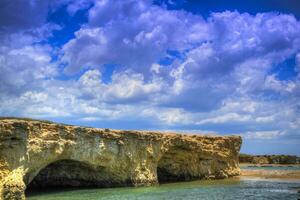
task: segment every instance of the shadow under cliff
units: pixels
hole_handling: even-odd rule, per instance
[[[33,180],[29,184],[26,175],[25,180],[28,184],[26,188],[26,195],[31,195],[42,191],[51,192],[55,192],[79,189],[103,188],[125,186],[131,186],[133,185],[130,180],[119,180],[115,175],[108,171],[103,167],[99,167],[95,168],[86,163],[72,160],[60,160],[50,164],[44,168],[35,176]]]

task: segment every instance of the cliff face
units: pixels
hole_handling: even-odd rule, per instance
[[[255,155],[241,154],[239,157],[239,162],[242,163],[263,164],[300,164],[300,157],[289,155]]]
[[[159,182],[200,179],[226,178],[232,176],[239,175],[238,156],[241,144],[241,138],[236,136],[223,137],[219,136],[202,136],[140,131],[126,131],[90,128],[57,124],[48,122],[19,119],[0,119],[0,199],[25,199],[24,192],[27,187],[74,186],[97,186],[101,187],[154,185]]]

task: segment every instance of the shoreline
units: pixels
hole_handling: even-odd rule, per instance
[[[241,168],[241,175],[238,177],[247,178],[251,178],[270,179],[275,179],[294,180],[300,180],[300,170],[295,169],[289,170],[282,169],[278,169],[278,167],[299,167],[300,165],[298,164],[257,164],[245,163],[241,163],[239,167],[253,167],[253,169],[243,169]],[[276,169],[271,169],[269,168],[276,167]],[[269,169],[265,169],[263,168],[268,167]]]
[[[300,180],[300,171],[298,170],[290,170],[292,171],[282,170],[241,170],[241,175],[238,177],[256,177],[266,179],[285,179],[296,180]]]
[[[300,168],[300,164],[262,164],[246,163],[239,163],[239,166],[242,167],[248,166],[253,167],[279,167],[277,166],[282,167],[288,167],[292,166],[290,167],[299,166]]]

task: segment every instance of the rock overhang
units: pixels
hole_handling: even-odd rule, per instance
[[[144,186],[158,184],[159,181],[182,181],[198,179],[207,179],[224,178],[239,175],[238,156],[242,141],[241,137],[234,136],[191,135],[150,131],[131,131],[104,129],[74,126],[43,121],[24,119],[5,118],[0,120],[0,199],[24,199],[26,186],[39,185],[39,181],[53,183],[52,179],[56,176],[55,184],[65,186],[72,182],[74,186],[88,185],[113,187],[114,186]],[[73,162],[75,167],[78,171],[73,171],[68,168]]]

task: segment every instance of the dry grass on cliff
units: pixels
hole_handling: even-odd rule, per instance
[[[208,138],[214,139],[218,138],[220,139],[224,138],[225,135],[218,135],[214,133],[191,133],[177,132],[165,131],[145,130],[121,130],[105,128],[98,128],[87,126],[80,125],[78,127],[85,128],[100,129],[105,131],[103,132],[111,132],[125,134],[146,135],[159,135],[163,134],[165,136],[179,137],[183,137],[188,140],[191,140],[199,138],[205,138],[210,139]],[[71,126],[76,127],[78,126],[77,125],[73,125],[61,123],[53,122],[53,121],[37,119],[22,117],[11,117],[7,116],[9,117],[0,117],[0,121],[3,120],[13,120],[29,122],[39,122],[49,124],[55,124],[63,126]],[[227,135],[225,136],[232,137],[239,137],[241,136],[231,135]]]
[[[57,122],[53,122],[48,120],[43,120],[30,118],[20,117],[0,117],[0,120],[17,120],[32,121],[37,121],[45,123],[49,123],[50,124],[55,123]]]

